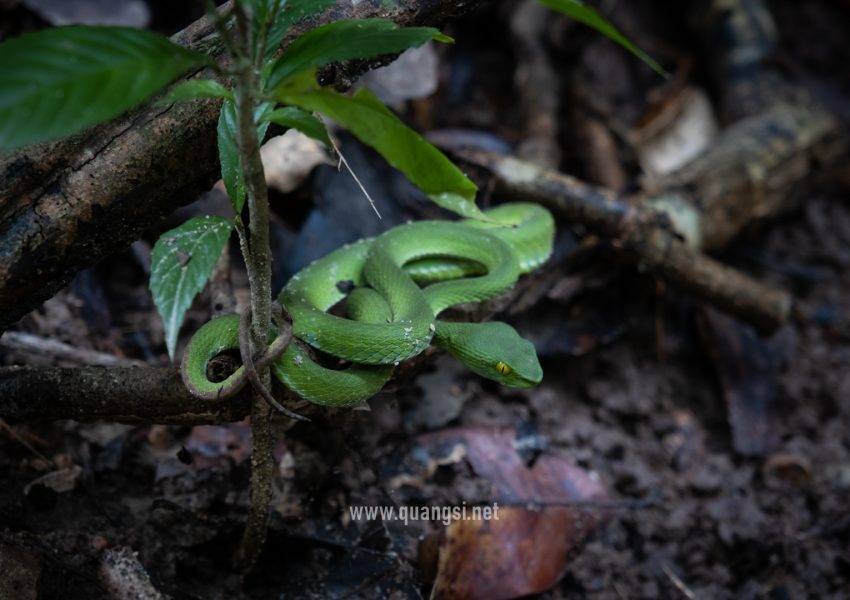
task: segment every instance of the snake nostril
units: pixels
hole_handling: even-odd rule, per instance
[[[342,293],[347,294],[351,292],[355,287],[355,283],[351,280],[344,280],[336,282],[336,288]]]

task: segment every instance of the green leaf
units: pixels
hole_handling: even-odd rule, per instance
[[[285,0],[250,0],[248,3],[252,16],[251,34],[252,40],[252,52],[254,55],[258,51],[257,47],[259,40],[259,35],[264,27],[270,27],[269,20],[273,18],[272,12],[276,1],[282,6]]]
[[[157,105],[162,105],[208,98],[224,98],[233,100],[233,96],[232,92],[216,81],[204,79],[194,79],[180,83],[175,86],[166,93],[162,98],[157,101]]]
[[[254,19],[255,24],[259,23],[261,24],[271,11],[274,4],[275,0],[247,0],[246,5],[250,10]]]
[[[241,213],[245,197],[245,191],[236,139],[236,120],[235,103],[231,100],[225,100],[221,108],[217,128],[217,141],[222,179],[231,202],[237,215]]]
[[[291,106],[278,109],[270,113],[264,117],[266,120],[284,127],[296,129],[302,133],[325,144],[328,148],[332,147],[327,131],[322,121],[310,113]]]
[[[669,74],[651,57],[637,47],[604,18],[595,11],[579,0],[537,0],[542,4],[552,9],[562,13],[596,30],[628,50],[644,62],[663,77],[668,78]]]
[[[312,68],[301,72],[289,78],[284,82],[277,86],[275,93],[276,96],[288,95],[289,94],[311,92],[322,88],[317,81],[317,68]]]
[[[265,52],[265,60],[271,59],[279,48],[289,28],[293,25],[335,4],[335,0],[285,0],[281,3],[283,8],[273,22],[268,34]]]
[[[193,300],[206,284],[232,230],[233,223],[230,219],[214,216],[192,218],[182,225],[163,234],[155,244],[152,254],[151,275],[149,285],[154,302],[163,321],[168,354],[173,360],[178,334],[186,312]]]
[[[176,45],[163,36],[142,30],[116,27],[72,26],[29,33],[0,44],[0,152],[73,134],[95,124],[111,119],[147,99],[177,77],[190,69],[207,63],[209,59],[204,55]]]
[[[236,137],[237,124],[235,103],[228,99],[222,104],[217,127],[217,139],[222,179],[231,202],[237,215],[241,214],[246,194]],[[273,107],[273,103],[268,102],[260,104],[255,110],[254,117],[257,122]],[[258,138],[261,143],[270,124],[266,121],[260,123],[257,127]]]
[[[487,220],[474,203],[477,187],[444,155],[417,133],[406,126],[370,92],[364,88],[351,98],[325,90],[288,94],[278,97],[283,102],[326,115],[348,129],[363,142],[376,150],[392,165],[401,171],[436,203],[465,217]]]
[[[452,39],[444,36],[436,29],[428,27],[402,28],[389,19],[340,20],[314,29],[297,38],[277,60],[272,67],[268,79],[268,89],[274,89],[290,77],[307,69],[318,67],[341,60],[363,59],[381,55],[401,52],[411,47],[417,47],[432,39],[444,41]]]

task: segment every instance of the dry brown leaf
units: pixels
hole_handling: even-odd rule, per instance
[[[607,514],[601,507],[592,503],[606,499],[606,493],[597,477],[575,465],[565,455],[543,454],[528,468],[513,446],[516,434],[513,428],[459,428],[420,436],[420,443],[433,452],[452,450],[456,452],[459,444],[465,448],[465,457],[477,474],[490,482],[498,509],[491,520],[457,520],[448,527],[439,554],[437,578],[432,593],[432,598],[444,600],[458,598],[513,598],[543,591],[551,587],[560,579],[567,565],[567,555]]]
[[[596,519],[582,519],[573,508],[546,508],[538,511],[505,506],[498,511],[498,519],[454,521],[447,529],[444,542],[440,550],[437,579],[431,594],[432,599],[508,599],[545,591],[554,585],[561,577],[567,565],[567,553],[578,543],[595,523]]]

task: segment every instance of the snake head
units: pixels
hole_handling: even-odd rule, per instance
[[[542,379],[543,373],[533,344],[520,336],[516,330],[503,322],[469,323],[457,323],[438,321],[435,341],[462,362],[465,366],[479,375],[510,387],[527,388],[537,385]]]

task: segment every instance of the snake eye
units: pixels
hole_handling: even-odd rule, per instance
[[[498,362],[496,365],[497,372],[501,375],[509,375],[512,371],[511,367],[506,364],[502,362]]]

